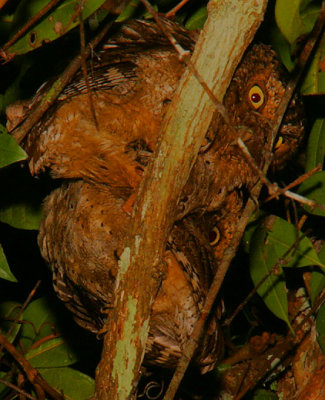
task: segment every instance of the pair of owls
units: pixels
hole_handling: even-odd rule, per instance
[[[123,208],[125,203],[136,190],[157,142],[166,108],[171,101],[184,68],[173,48],[153,22],[133,21],[124,26],[114,40],[107,43],[99,54],[89,61],[89,79],[97,122],[91,112],[85,79],[80,72],[62,93],[56,103],[32,130],[23,144],[30,158],[29,164],[31,173],[36,175],[48,169],[54,178],[64,178],[64,183],[47,197],[38,241],[43,256],[52,268],[55,291],[73,313],[76,320],[83,327],[97,333],[103,328],[108,309],[114,302],[114,290],[120,252],[129,235],[130,216]],[[234,231],[243,206],[241,188],[250,189],[258,179],[236,145],[237,138],[245,131],[244,142],[258,165],[262,166],[265,155],[265,145],[271,130],[277,107],[285,91],[285,74],[273,51],[265,45],[255,45],[246,53],[233,78],[224,100],[232,129],[216,112],[206,137],[206,142],[200,152],[178,204],[177,219],[169,237],[164,256],[168,272],[153,305],[145,359],[146,363],[168,367],[175,367],[203,306],[214,272]],[[222,335],[218,326],[221,306],[217,307],[211,315],[194,360],[204,372],[212,369],[222,352]],[[293,100],[281,130],[282,145],[275,150],[275,159],[278,164],[296,149],[302,132],[302,118],[295,119],[300,110]],[[175,24],[169,23],[174,35],[184,48],[192,50],[196,37]]]

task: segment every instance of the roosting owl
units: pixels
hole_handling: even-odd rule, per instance
[[[97,57],[89,61],[89,77],[97,123],[90,110],[86,84],[81,73],[68,85],[55,104],[32,130],[23,144],[30,157],[29,165],[33,175],[48,169],[53,177],[64,179],[65,183],[48,196],[45,202],[44,215],[39,234],[39,245],[43,256],[51,266],[55,291],[73,313],[77,323],[96,333],[102,330],[108,310],[114,303],[114,288],[120,253],[130,233],[130,216],[123,208],[126,200],[135,193],[159,137],[161,123],[185,67],[179,59],[174,49],[155,24],[147,21],[132,21],[125,25],[117,36],[106,44]],[[199,316],[214,272],[234,231],[243,206],[241,190],[245,188],[249,191],[255,184],[258,178],[236,144],[238,137],[242,138],[257,165],[262,166],[265,159],[265,145],[270,134],[278,105],[284,93],[286,82],[285,72],[272,49],[263,45],[253,45],[238,67],[223,101],[231,122],[225,123],[222,117],[216,112],[177,207],[176,220],[167,242],[164,259],[167,265],[167,274],[153,305],[145,359],[147,363],[168,367],[175,366]],[[211,315],[194,360],[205,371],[210,370],[222,353],[222,337],[218,324],[221,308],[219,304]],[[280,132],[282,145],[275,149],[275,162],[279,165],[297,149],[303,130],[300,106],[294,98],[289,108]],[[170,21],[168,27],[183,47],[192,51],[196,37]]]

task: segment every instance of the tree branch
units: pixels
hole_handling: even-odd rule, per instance
[[[155,156],[146,171],[140,187],[138,199],[134,209],[133,242],[124,249],[120,261],[115,293],[116,305],[109,316],[101,361],[98,366],[96,377],[96,395],[99,400],[130,399],[137,384],[140,366],[143,359],[146,340],[148,334],[151,306],[158,290],[165,268],[161,261],[167,237],[174,220],[174,212],[181,191],[187,180],[206,132],[211,121],[215,106],[208,95],[191,72],[187,69],[182,78],[178,89],[167,113],[162,130],[162,138],[155,151]],[[221,1],[211,0],[208,7],[209,15],[207,22],[201,33],[191,61],[217,99],[221,102],[232,77],[233,73],[245,50],[252,39],[263,17],[267,1],[253,0],[235,0]]]

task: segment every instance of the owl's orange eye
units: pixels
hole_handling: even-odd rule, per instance
[[[249,91],[248,96],[250,102],[253,107],[253,108],[257,109],[261,107],[264,103],[265,97],[263,91],[258,85],[254,85]]]
[[[220,232],[218,228],[216,227],[214,227],[209,233],[209,242],[211,246],[214,246],[219,242],[220,238]]]

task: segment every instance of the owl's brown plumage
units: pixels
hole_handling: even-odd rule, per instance
[[[65,184],[47,197],[44,207],[44,219],[41,226],[38,241],[44,258],[50,263],[53,273],[54,288],[60,298],[73,313],[77,322],[88,330],[99,333],[104,325],[108,309],[114,305],[114,297],[115,279],[117,274],[119,255],[128,236],[131,217],[122,210],[123,200],[113,195],[107,185],[86,183],[80,180]],[[213,253],[207,241],[206,246],[200,246],[194,233],[187,229],[182,221],[174,226],[168,241],[164,259],[167,265],[167,273],[153,306],[145,362],[171,367],[175,367],[184,345],[189,338],[203,305],[212,274]],[[213,314],[210,320],[211,332],[203,338],[205,344],[197,354],[196,361],[204,371],[211,369],[222,352],[222,338],[218,328],[217,315]]]
[[[89,109],[88,97],[82,75],[78,76],[64,91],[57,102],[30,134],[24,144],[30,156],[30,169],[34,175],[48,168],[54,177],[64,178],[68,181],[47,197],[44,209],[44,218],[40,228],[39,243],[43,255],[52,267],[55,291],[74,314],[78,323],[96,333],[102,329],[109,307],[114,306],[114,288],[120,252],[129,235],[130,217],[123,209],[124,202],[136,189],[157,141],[166,106],[170,103],[184,68],[175,52],[153,23],[134,21],[125,26],[121,34],[108,44],[98,60],[90,61],[90,83],[94,91],[94,103],[98,125],[98,130]],[[164,257],[167,267],[167,274],[153,305],[145,359],[148,363],[166,366],[175,366],[202,308],[212,276],[234,231],[243,206],[241,189],[245,187],[249,191],[257,181],[256,175],[239,150],[235,140],[241,137],[258,165],[262,166],[266,156],[265,146],[274,121],[277,107],[285,90],[285,74],[273,51],[265,45],[255,45],[249,50],[236,71],[224,101],[230,120],[230,126],[216,113],[178,205],[177,219],[168,241]],[[196,355],[196,362],[205,370],[211,369],[218,358],[222,341],[218,326],[218,309],[212,315]],[[303,131],[301,118],[293,118],[300,108],[293,103],[280,133],[284,142],[291,143],[290,151],[295,151]],[[170,23],[174,34],[185,48],[192,49],[193,40],[189,33]],[[282,164],[282,156],[274,163]],[[286,131],[291,133],[287,140]]]

